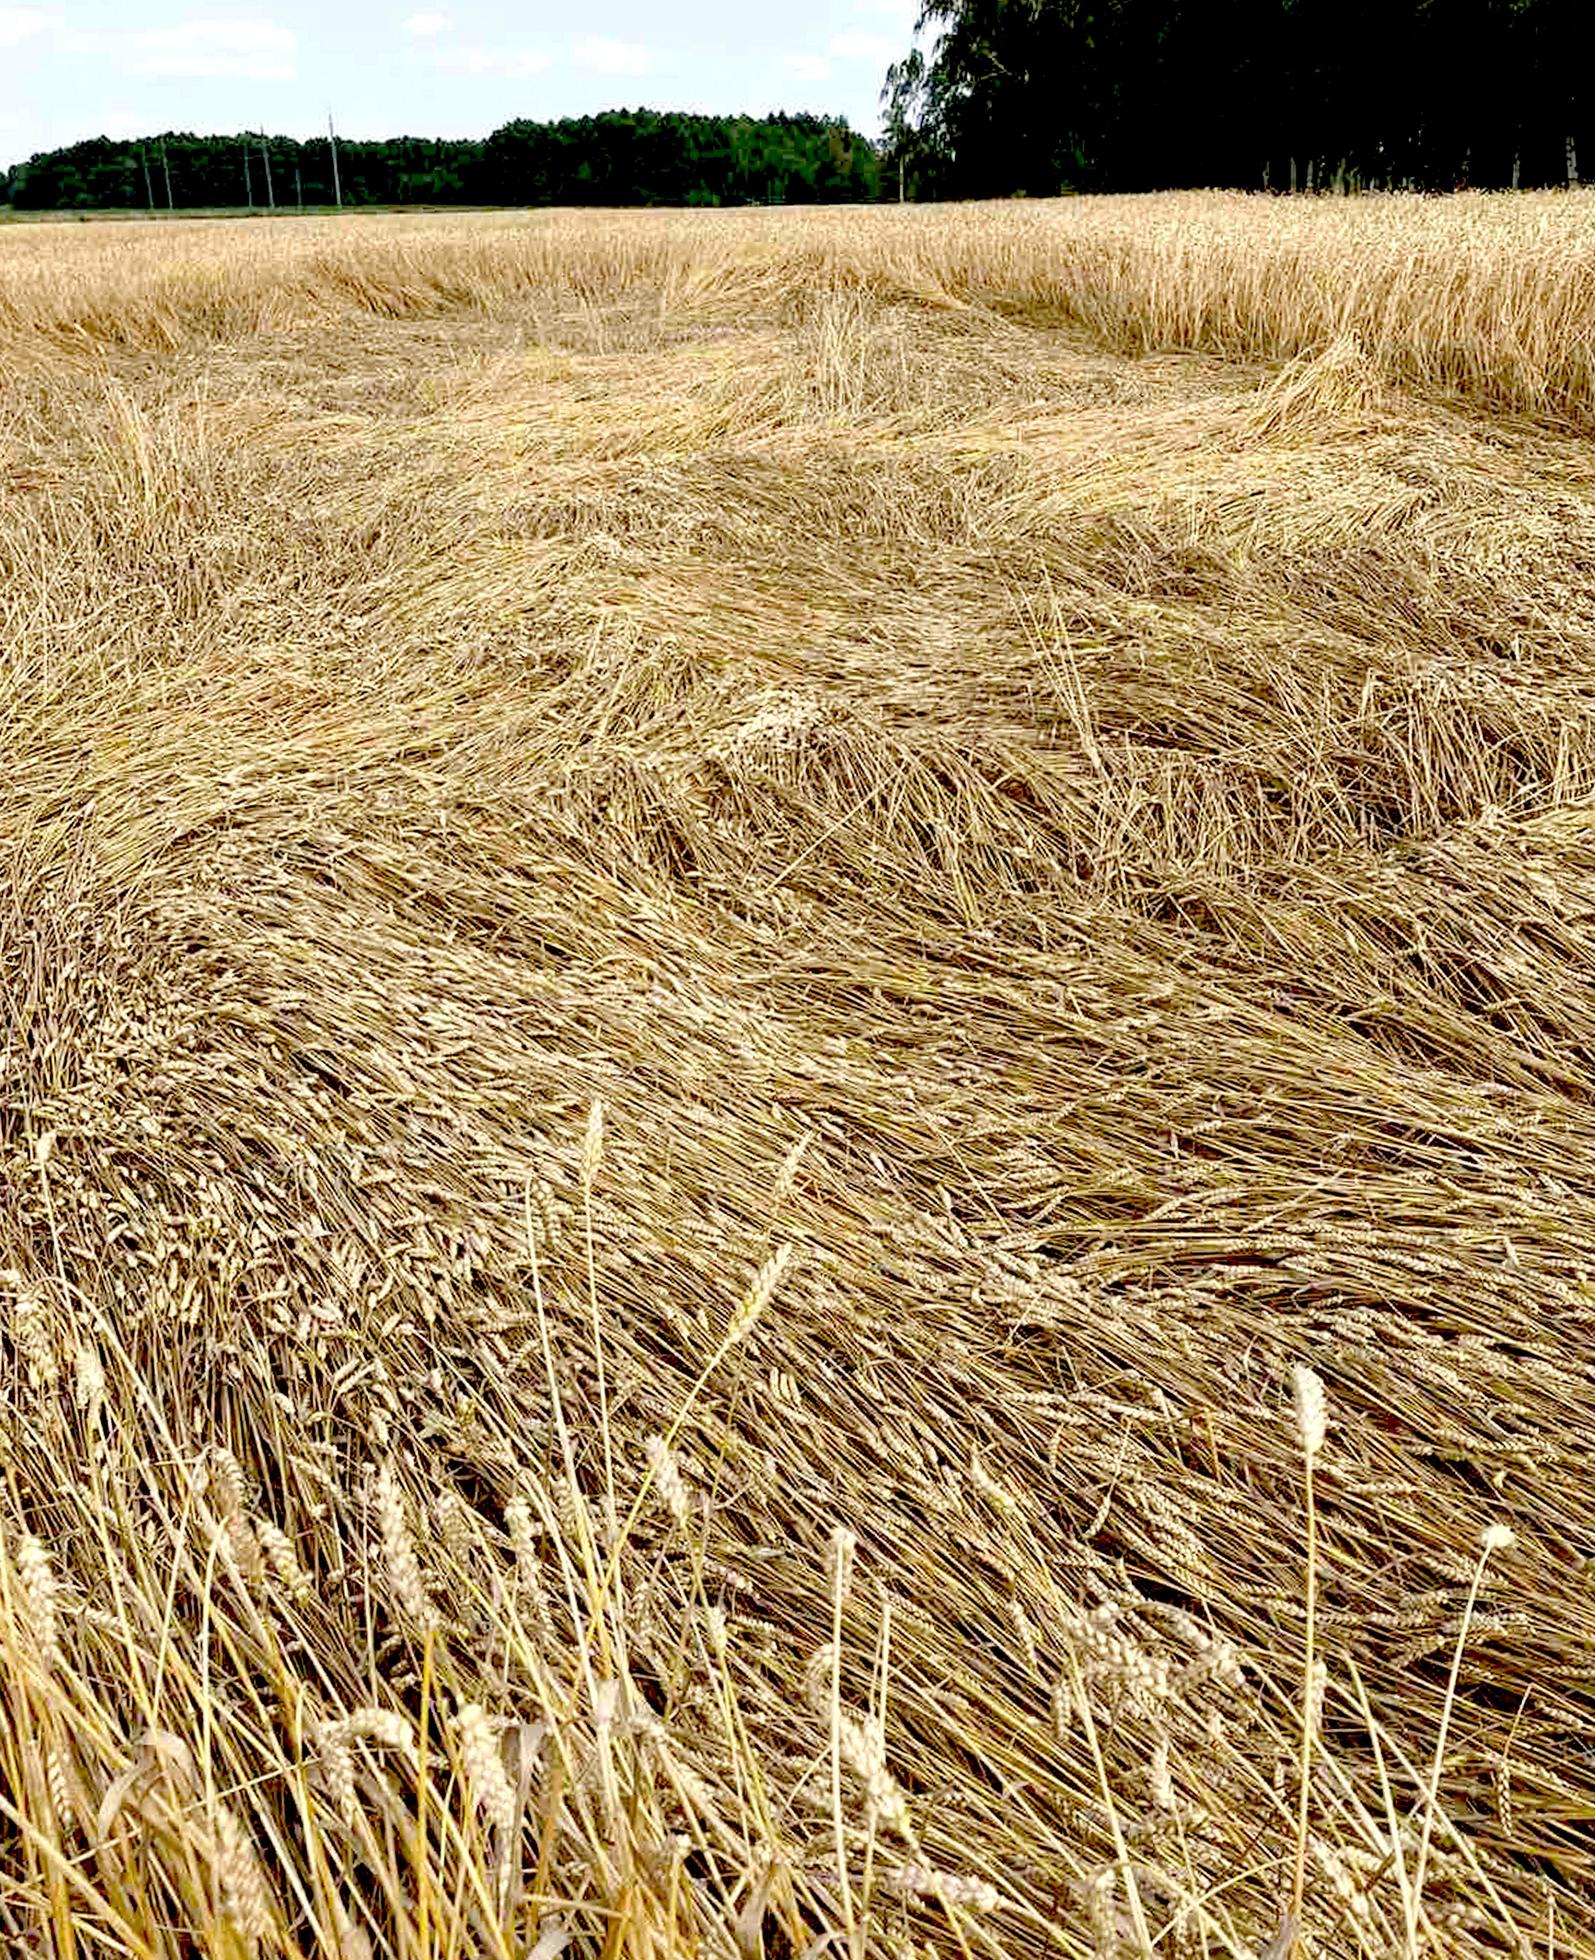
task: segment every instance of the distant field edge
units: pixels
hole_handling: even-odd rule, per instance
[[[815,293],[852,290],[885,305],[973,308],[1077,328],[1124,356],[1185,350],[1245,364],[1327,360],[1324,368],[1293,383],[1313,395],[1374,397],[1385,383],[1580,429],[1595,429],[1595,191],[1289,198],[1231,191],[929,205],[827,205],[698,209],[667,207],[360,207],[301,226],[185,227],[160,245],[151,227],[121,237],[63,223],[10,227],[0,266],[0,345],[22,363],[116,351],[155,352],[362,314],[393,318],[494,310],[573,290],[599,311],[666,306],[679,322],[774,320]]]

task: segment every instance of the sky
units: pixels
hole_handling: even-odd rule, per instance
[[[584,0],[576,6],[531,0],[263,0],[256,4],[184,4],[184,0],[0,0],[0,167],[83,137],[251,128],[304,137],[324,129],[330,107],[344,136],[483,135],[511,117],[549,118],[629,105],[729,113],[806,110],[846,116],[855,128],[876,132],[883,70],[910,47],[919,0],[816,0],[781,8],[738,0]]]

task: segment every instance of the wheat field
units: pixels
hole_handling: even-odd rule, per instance
[[[0,246],[0,1941],[17,1954],[659,1960],[1578,1955],[1595,1951],[1595,452],[1595,195],[1274,202],[1227,196],[856,212],[582,213],[6,229]]]

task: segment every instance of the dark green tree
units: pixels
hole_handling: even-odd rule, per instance
[[[856,202],[877,195],[880,164],[874,147],[842,121],[811,116],[719,117],[636,109],[547,123],[511,121],[481,143],[403,136],[377,141],[338,141],[345,204],[673,205],[779,201]],[[169,132],[165,136],[123,143],[97,138],[32,157],[9,173],[3,189],[17,209],[143,209],[150,198],[143,159],[165,157],[157,203],[164,204],[165,171],[169,169],[176,207],[235,208],[246,200],[245,148],[250,189],[257,204],[266,203],[266,158],[279,207],[334,201],[329,142],[251,135],[206,136]]]
[[[886,181],[900,165],[922,195],[980,195],[1212,185],[1321,189],[1400,184],[1432,189],[1563,183],[1574,177],[1588,127],[1589,0],[924,0],[919,45],[889,69],[885,83]]]

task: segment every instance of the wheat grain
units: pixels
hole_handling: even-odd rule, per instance
[[[987,1913],[995,1911],[1001,1902],[1001,1895],[995,1886],[972,1875],[950,1873],[938,1870],[922,1862],[915,1862],[901,1866],[886,1874],[883,1880],[886,1889],[904,1897],[930,1898],[973,1911]]]
[[[440,1539],[451,1560],[460,1567],[469,1569],[474,1549],[474,1540],[467,1508],[455,1492],[446,1490],[439,1494],[432,1508]]]
[[[731,1317],[725,1339],[728,1347],[740,1344],[754,1328],[775,1295],[792,1257],[792,1245],[784,1244],[762,1264]]]
[[[916,1842],[905,1796],[887,1766],[884,1730],[875,1718],[861,1720],[844,1712],[839,1719],[838,1728],[842,1755],[863,1786],[866,1808],[871,1824],[891,1829],[911,1845]]]
[[[217,1445],[212,1449],[206,1462],[207,1486],[215,1500],[218,1515],[225,1520],[237,1518],[243,1513],[248,1501],[248,1493],[241,1467],[232,1451],[223,1445]]]
[[[352,1821],[356,1805],[356,1771],[347,1730],[341,1722],[318,1724],[313,1731],[319,1767],[336,1810],[345,1823]]]
[[[31,1531],[25,1530],[20,1533],[16,1554],[16,1563],[35,1649],[41,1665],[51,1672],[59,1665],[61,1657],[59,1626],[57,1581],[48,1552],[40,1539]]]
[[[37,1393],[47,1392],[55,1386],[59,1370],[46,1302],[40,1290],[13,1270],[0,1274],[0,1283],[12,1293],[11,1322],[13,1338],[25,1361],[29,1387]]]
[[[690,1521],[690,1499],[686,1483],[681,1474],[677,1457],[660,1436],[647,1438],[645,1452],[650,1474],[660,1498],[678,1527],[684,1530]]]
[[[384,1565],[392,1598],[418,1630],[426,1630],[435,1624],[435,1614],[426,1591],[409,1526],[404,1499],[391,1460],[376,1473],[374,1492]]]
[[[1297,1364],[1292,1370],[1292,1388],[1296,1421],[1303,1448],[1309,1458],[1316,1456],[1323,1448],[1327,1426],[1326,1398],[1322,1381],[1312,1369],[1304,1364]]]
[[[74,1778],[65,1748],[53,1740],[45,1745],[45,1763],[46,1779],[52,1808],[56,1819],[64,1829],[79,1821],[80,1807],[74,1796]]]
[[[298,1604],[306,1604],[311,1599],[313,1591],[309,1575],[304,1571],[291,1540],[270,1520],[255,1519],[250,1522],[268,1566],[288,1596]]]
[[[1099,1867],[1082,1887],[1083,1903],[1092,1938],[1092,1950],[1098,1960],[1115,1960],[1119,1951],[1118,1922],[1115,1900],[1116,1882],[1113,1867]]]
[[[106,1392],[106,1380],[98,1349],[92,1341],[80,1341],[76,1347],[74,1359],[74,1396],[77,1409],[94,1419],[104,1403]]]
[[[506,1770],[496,1728],[479,1704],[466,1703],[456,1712],[455,1723],[463,1769],[473,1799],[484,1818],[505,1838],[515,1829],[518,1808],[515,1790]]]
[[[1171,1814],[1178,1810],[1178,1801],[1170,1766],[1171,1746],[1169,1737],[1163,1733],[1157,1737],[1148,1771],[1148,1784],[1154,1807],[1160,1811]]]
[[[602,1163],[604,1151],[604,1123],[602,1103],[595,1099],[590,1106],[581,1149],[580,1172],[583,1188],[590,1193],[597,1179]]]
[[[840,1525],[833,1528],[828,1542],[825,1571],[828,1585],[836,1602],[845,1602],[851,1591],[858,1548],[858,1536],[848,1528]]]
[[[234,1812],[225,1805],[217,1806],[214,1825],[216,1866],[223,1910],[233,1922],[252,1951],[272,1936],[274,1920],[269,1891],[248,1833]]]
[[[356,1710],[342,1720],[340,1726],[345,1734],[369,1740],[382,1746],[414,1755],[416,1745],[415,1732],[408,1718],[397,1710],[377,1707],[369,1707]]]

